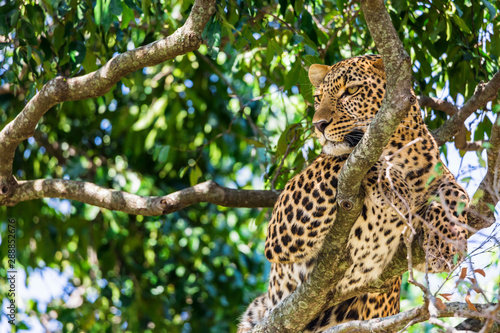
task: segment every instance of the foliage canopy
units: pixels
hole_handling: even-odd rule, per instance
[[[104,96],[93,99],[66,102],[51,109],[41,120],[34,136],[20,145],[13,165],[17,179],[60,178],[89,181],[104,187],[145,195],[162,195],[211,179],[227,187],[279,189],[320,151],[312,136],[313,93],[306,69],[313,63],[331,64],[352,56],[377,52],[357,2],[309,0],[285,1],[221,0],[203,35],[207,44],[196,51],[125,77]],[[170,332],[234,332],[237,319],[251,299],[264,290],[269,267],[263,256],[264,229],[269,210],[230,209],[204,203],[166,216],[154,218],[124,214],[66,200],[46,199],[0,208],[0,230],[4,239],[8,218],[16,218],[18,262],[29,274],[49,268],[73,273],[63,299],[80,289],[83,303],[73,310],[58,298],[47,305],[28,302],[24,311],[40,318],[54,309],[65,331],[139,331],[161,329]],[[47,81],[59,75],[74,77],[94,71],[116,55],[170,35],[183,24],[193,6],[190,1],[142,0],[0,0],[0,122],[8,124]],[[413,63],[414,89],[418,95],[441,97],[458,106],[471,97],[479,80],[488,81],[499,69],[500,47],[499,1],[443,1],[422,2],[398,0],[386,3],[393,23]],[[487,140],[492,124],[487,114],[500,111],[500,106],[494,100],[490,110],[476,111],[468,139]],[[430,109],[425,111],[425,120],[431,130],[439,127],[447,117],[444,112]],[[3,261],[6,243],[0,245]],[[0,268],[0,276],[6,276],[5,268]]]

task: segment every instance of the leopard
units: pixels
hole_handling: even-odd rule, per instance
[[[307,280],[315,266],[326,235],[333,227],[338,209],[337,194],[339,174],[349,155],[362,139],[368,127],[381,107],[386,93],[386,77],[383,59],[380,55],[364,55],[343,60],[333,65],[314,64],[309,67],[308,76],[314,90],[314,113],[312,122],[316,136],[322,148],[321,154],[286,184],[275,205],[268,225],[265,246],[265,256],[271,263],[268,291],[255,299],[241,317],[237,333],[249,332],[288,296]],[[426,264],[415,268],[433,273],[449,271],[466,252],[468,195],[440,159],[440,151],[425,123],[417,100],[411,106],[384,148],[380,158],[363,177],[362,187],[365,194],[361,212],[350,231],[347,244],[351,259],[350,265],[341,279],[331,290],[348,292],[375,281],[387,266],[411,229],[416,232],[426,253]],[[344,322],[390,316],[400,312],[401,277],[396,277],[388,292],[362,294],[332,306],[328,306],[300,331],[317,333]]]

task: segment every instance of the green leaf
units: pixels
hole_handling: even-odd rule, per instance
[[[460,28],[460,30],[468,34],[471,34],[471,31],[467,25],[463,20],[462,18],[461,18],[457,15],[453,15],[453,17],[452,17],[455,22]]]
[[[276,45],[276,41],[275,43],[274,40],[269,40],[267,46],[265,56],[266,54],[266,64],[269,65],[271,65],[270,64],[274,58]]]
[[[300,26],[306,33],[309,38],[315,43],[317,42],[317,37],[316,33],[314,29],[313,20],[311,14],[307,11],[303,11],[303,16],[301,21]]]
[[[294,6],[294,12],[296,16],[300,16],[299,15],[304,9],[304,0],[296,0]]]
[[[96,25],[101,25],[103,13],[104,9],[103,10],[105,0],[96,0],[96,3],[94,9],[94,18]]]
[[[452,35],[452,25],[448,18],[446,20],[446,41],[449,41]]]
[[[462,201],[460,201],[457,206],[457,213],[460,215],[466,207],[466,203]]]
[[[98,26],[102,26],[104,32],[107,32],[112,22],[112,16],[110,8],[110,4],[112,0],[96,0],[96,4],[94,8],[94,15],[95,21]]]
[[[481,0],[488,10],[489,11],[490,19],[491,20],[493,20],[495,17],[497,13],[497,11],[495,7],[487,0]]]
[[[392,1],[392,5],[396,11],[398,15],[405,11],[407,11],[408,7],[407,1],[405,0],[395,0],[397,1]]]
[[[463,16],[463,12],[458,5],[458,4],[455,0],[453,3],[452,1],[452,6],[455,8],[458,13],[458,14],[461,18]]]
[[[495,205],[494,205],[490,203],[486,203],[486,204],[492,212],[495,212]]]
[[[296,45],[303,42],[304,38],[303,36],[296,34],[294,34],[292,38],[292,43],[290,44],[295,45]]]
[[[134,17],[134,11],[129,7],[122,3],[122,22],[120,26],[120,29],[125,29],[128,27],[129,23]]]
[[[491,38],[490,36],[491,40],[490,54],[495,56],[498,60],[500,57],[500,30],[499,32],[500,25],[498,24],[493,28],[494,32]]]
[[[235,40],[234,36],[230,27],[228,26],[224,26],[224,34],[229,37],[230,44],[234,44]]]
[[[476,151],[476,155],[478,159],[478,161],[481,167],[485,168],[486,166],[486,162],[483,158],[480,152],[478,151]]]
[[[158,158],[158,162],[163,164],[164,163],[165,163],[168,157],[170,150],[170,146],[166,145],[165,147],[164,145],[160,151]]]
[[[37,35],[35,29],[31,23],[25,20],[22,20],[20,32],[19,37],[27,41],[30,45],[34,45],[38,46]]]
[[[307,71],[302,67],[300,73],[299,78],[300,76],[300,81],[299,90],[304,99],[308,101],[312,104],[314,103],[314,99],[312,89],[312,84],[310,83]]]
[[[89,52],[85,54],[85,58],[82,63],[82,65],[86,72],[89,73],[94,71],[98,69],[97,62],[96,64],[97,58],[93,52]]]
[[[112,15],[116,15],[117,16],[121,15],[122,11],[122,7],[123,7],[120,0],[110,0],[109,5],[109,10]]]
[[[483,141],[485,142],[482,142],[482,147],[486,149],[490,149],[492,145],[491,144],[491,143],[487,141]]]
[[[465,177],[460,180],[460,181],[464,183],[468,183],[467,184],[472,180],[472,177]]]
[[[305,45],[305,51],[307,55],[311,55],[316,56],[318,55],[317,51],[308,45]]]
[[[140,14],[144,13],[143,12],[142,9],[138,6],[136,1],[134,0],[124,0],[125,4],[131,9],[134,10]]]
[[[209,43],[207,43],[208,49],[210,55],[213,60],[216,60],[219,52],[219,48],[221,39],[221,26],[219,21],[214,21],[214,22],[211,26],[210,34]]]
[[[133,124],[132,129],[135,131],[140,131],[145,129],[151,126],[153,122],[161,113],[165,111],[168,102],[167,97],[163,96],[154,102],[144,115],[141,114],[140,118]]]
[[[284,90],[289,90],[292,86],[297,84],[299,82],[299,78],[300,68],[302,67],[301,63],[299,59],[297,59],[293,65],[292,68],[288,74],[285,78]]]
[[[278,142],[276,152],[276,156],[283,156],[289,143],[291,138],[291,134],[296,128],[300,124],[291,124],[285,129],[278,140]]]
[[[345,6],[345,1],[343,0],[336,0],[338,10],[341,14],[344,10]]]
[[[195,167],[191,168],[189,179],[190,181],[190,185],[193,186],[197,184],[198,183],[198,179],[202,176],[202,172],[198,165],[195,165]]]
[[[150,150],[154,146],[158,131],[156,128],[152,128],[149,132],[144,142],[144,147],[146,151]]]
[[[251,139],[247,138],[246,138],[244,138],[242,139],[250,145],[252,145],[258,148],[265,148],[265,145],[261,142]]]

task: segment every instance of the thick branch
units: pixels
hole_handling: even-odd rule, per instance
[[[383,103],[377,115],[368,128],[360,143],[350,155],[339,177],[339,186],[338,201],[343,208],[344,202],[354,202],[360,195],[361,181],[373,164],[379,159],[382,152],[394,132],[406,115],[410,107],[416,100],[411,91],[411,67],[410,58],[406,52],[391,22],[383,1],[361,1],[361,7],[371,34],[383,59],[387,81],[387,88]]]
[[[474,112],[485,105],[496,97],[500,88],[500,72],[497,72],[487,84],[481,83],[476,87],[476,90],[472,97],[466,102],[462,108],[461,108],[439,128],[432,133],[438,144],[441,145],[452,139],[455,134],[459,131],[465,120]]]
[[[339,176],[338,198],[339,208],[334,229],[326,236],[323,247],[318,256],[318,261],[310,277],[292,294],[281,302],[264,321],[254,328],[251,332],[296,332],[317,316],[331,297],[330,287],[337,285],[349,266],[349,252],[347,245],[349,233],[362,208],[362,202],[361,181],[369,169],[379,158],[394,131],[406,115],[412,103],[417,102],[411,92],[411,68],[410,59],[396,33],[382,0],[373,1],[365,0],[360,3],[368,26],[379,51],[383,58],[387,79],[387,91],[382,107],[364,135],[362,140],[350,155]]]
[[[182,54],[198,49],[202,41],[201,35],[206,24],[215,11],[215,0],[196,0],[194,4],[190,15],[183,26],[166,38],[152,43],[134,50],[128,51],[113,58],[98,70],[83,76],[72,78],[56,77],[45,84],[42,88],[28,103],[15,119],[5,126],[0,133],[0,178],[1,186],[8,186],[7,178],[11,178],[13,162],[15,151],[19,143],[33,135],[36,126],[42,116],[53,106],[64,101],[78,100],[97,97],[105,94],[124,76],[142,68],[158,64]]]
[[[457,106],[445,100],[437,98],[425,96],[418,96],[419,105],[422,107],[429,107],[435,110],[443,111],[449,116],[451,117],[456,114],[459,110]],[[455,140],[455,147],[460,150],[465,151],[478,151],[484,149],[483,141],[467,141],[466,137],[467,133],[467,130],[464,124],[462,123],[459,128],[456,132],[454,142]],[[443,144],[446,142],[441,142],[441,140],[437,139],[439,143]]]
[[[20,181],[14,188],[12,195],[0,204],[11,206],[23,201],[45,198],[59,198],[79,201],[85,203],[99,207],[137,215],[154,216],[168,214],[194,204],[202,202],[208,202],[227,207],[246,207],[250,208],[261,207],[272,207],[279,194],[277,191],[241,190],[222,187],[213,181],[208,181],[180,191],[164,196],[155,197],[151,196],[146,197],[104,188],[88,182],[50,179],[41,179],[30,181]]]
[[[410,322],[417,323],[425,321],[429,319],[429,313],[426,307],[423,305],[410,310],[389,317],[377,318],[364,321],[352,321],[335,326],[325,332],[326,333],[359,332],[382,332],[395,332],[402,329]],[[437,318],[453,317],[478,318],[484,317],[483,313],[488,311],[493,306],[486,304],[475,304],[477,311],[470,310],[467,303],[454,302],[450,303],[445,303],[446,308],[438,310]]]

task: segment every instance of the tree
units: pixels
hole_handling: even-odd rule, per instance
[[[498,60],[500,53],[498,2],[476,1],[419,3],[399,0],[384,7],[381,1],[323,3],[316,1],[269,2],[196,0],[194,4],[181,1],[56,1],[0,2],[2,64],[0,154],[0,223],[6,227],[8,217],[17,220],[17,262],[28,271],[46,268],[72,271],[68,295],[79,301],[70,305],[54,300],[46,311],[29,303],[25,311],[48,325],[55,316],[65,330],[123,330],[214,331],[235,331],[235,321],[253,296],[265,288],[266,268],[262,250],[265,225],[270,210],[248,210],[239,207],[271,207],[284,184],[320,151],[311,137],[312,95],[306,69],[311,63],[335,63],[343,58],[378,51],[383,57],[388,76],[388,95],[380,113],[392,115],[392,122],[373,121],[372,127],[377,139],[370,138],[352,154],[339,185],[340,216],[335,223],[337,233],[326,246],[346,241],[345,231],[359,212],[359,179],[379,157],[381,149],[410,104],[412,85],[425,112],[425,120],[448,157],[453,146],[444,144],[452,139],[462,155],[467,151],[487,150],[487,163],[479,153],[479,162],[489,167],[469,215],[474,232],[492,224],[492,208],[498,202],[497,159],[500,146],[496,112],[500,111]],[[319,270],[312,284],[292,295],[259,330],[266,331],[266,325],[294,331],[315,315],[312,304],[299,314],[300,304],[317,303],[338,270]],[[379,331],[431,318],[430,323],[447,327],[437,318],[461,312],[464,317],[480,316],[470,308],[475,306],[491,327],[499,307],[456,302],[443,309],[434,292],[426,292],[426,303],[395,318],[377,321]],[[356,293],[384,288],[384,281],[407,270],[406,252],[402,250],[378,283]],[[324,261],[342,259],[342,250],[329,251]],[[413,264],[424,259],[423,253],[414,243]],[[482,291],[472,279],[463,292]],[[495,297],[484,295],[488,301],[498,301],[498,283]],[[335,295],[338,302],[354,295]],[[2,254],[8,248],[2,241]],[[372,322],[355,325],[376,325]]]

